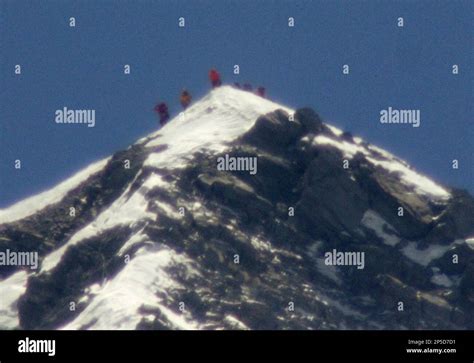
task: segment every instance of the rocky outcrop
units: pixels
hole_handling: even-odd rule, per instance
[[[38,251],[40,259],[53,250],[62,246],[77,231],[93,220],[103,210],[111,204],[114,200],[120,196],[141,169],[146,154],[142,145],[133,145],[130,149],[116,153],[111,159],[103,170],[91,176],[77,187],[67,193],[61,202],[51,205],[32,215],[20,220],[0,226],[0,251],[8,249],[12,251]],[[12,274],[17,268],[13,265],[0,269],[0,277],[6,277]],[[71,206],[75,209],[75,216],[71,218],[70,211]],[[130,161],[130,168],[124,168],[125,161]]]

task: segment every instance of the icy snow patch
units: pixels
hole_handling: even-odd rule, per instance
[[[474,249],[474,237],[470,237],[470,238],[465,239],[465,241],[470,248],[473,249]]]
[[[355,156],[358,151],[362,153],[367,154],[367,151],[361,146],[348,142],[341,140],[337,140],[327,136],[323,135],[318,135],[313,139],[313,143],[324,145],[329,145],[338,149],[343,153],[344,157],[351,158]]]
[[[159,250],[151,250],[145,247],[141,248],[130,262],[111,280],[107,281],[103,287],[93,297],[89,305],[71,322],[62,327],[63,330],[69,330],[80,329],[83,325],[93,330],[102,329],[112,330],[135,329],[137,325],[147,313],[143,315],[139,312],[140,307],[144,305],[154,307],[160,310],[177,329],[199,329],[199,324],[186,318],[186,314],[177,314],[167,307],[167,302],[161,296],[167,296],[168,292],[181,287],[179,283],[173,279],[173,275],[167,272],[168,267],[178,264],[186,267],[189,274],[198,274],[191,266],[192,261],[185,256],[177,253],[165,245],[161,245]]]
[[[392,246],[396,245],[400,242],[400,238],[397,237],[395,228],[388,223],[378,214],[372,210],[367,210],[364,215],[361,221],[362,225],[369,229],[373,230],[378,237],[382,239],[384,244]],[[387,231],[394,232],[392,233],[387,233]]]
[[[255,236],[252,236],[250,239],[251,244],[256,250],[265,251],[272,251],[271,244],[267,241],[262,240],[262,239]]]
[[[28,274],[24,271],[20,271],[4,280],[0,281],[0,330],[17,328],[19,325],[18,313],[16,304],[20,296],[25,292]]]
[[[228,315],[224,317],[224,321],[225,321],[235,329],[244,330],[249,330],[249,327],[239,320],[233,316],[232,315]]]
[[[173,184],[164,180],[163,176],[160,175],[155,173],[152,173],[143,184],[146,187],[150,188],[157,187],[169,189]]]
[[[160,209],[163,211],[166,216],[172,219],[179,219],[183,217],[184,216],[180,214],[178,209],[174,206],[163,201],[154,200],[156,201],[152,202]]]
[[[426,177],[417,173],[406,165],[398,161],[394,160],[389,161],[376,159],[370,157],[366,157],[370,162],[374,164],[382,167],[390,172],[399,173],[401,174],[400,181],[406,185],[415,187],[417,193],[426,195],[442,199],[448,199],[450,196],[449,192]]]
[[[103,231],[114,228],[118,225],[128,225],[132,227],[135,223],[145,219],[154,219],[156,215],[146,210],[148,202],[144,194],[148,190],[152,183],[145,182],[132,196],[128,197],[129,186],[125,192],[107,209],[100,214],[95,220],[73,235],[67,243],[58,249],[49,254],[43,261],[41,272],[49,271],[57,265],[68,248],[88,238],[100,235]]]
[[[145,243],[149,239],[148,235],[142,233],[144,229],[143,227],[142,229],[131,237],[121,248],[117,254],[119,256],[123,256],[126,251],[133,246],[137,244]],[[149,241],[147,242],[151,243],[153,242]]]
[[[92,164],[56,186],[46,191],[23,200],[5,209],[0,209],[0,224],[12,222],[29,216],[43,209],[49,205],[60,202],[70,190],[74,189],[91,176],[104,168],[110,158],[110,157]]]
[[[336,127],[331,125],[327,124],[328,128],[337,136],[341,136],[343,133],[343,131]]]
[[[453,283],[449,277],[445,274],[444,273],[440,273],[438,268],[433,268],[433,275],[430,280],[432,283],[441,286],[449,288],[453,285]]]
[[[144,164],[156,167],[178,168],[185,166],[186,162],[196,151],[206,149],[213,152],[221,152],[227,148],[226,143],[235,139],[251,128],[259,116],[279,109],[283,109],[290,114],[295,111],[248,92],[236,89],[229,86],[223,86],[212,91],[202,99],[173,119],[164,127],[150,136],[146,146],[153,147],[166,144],[167,148],[159,152],[151,153]]]
[[[463,242],[462,240],[455,240],[454,242],[448,245],[444,245],[434,244],[423,250],[417,249],[417,242],[409,242],[407,246],[401,249],[401,252],[407,257],[413,261],[421,265],[426,267],[432,261],[441,257],[449,250],[454,247],[454,246]]]

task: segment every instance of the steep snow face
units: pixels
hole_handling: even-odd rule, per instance
[[[74,320],[63,327],[64,330],[79,329],[86,327],[90,329],[135,329],[140,321],[146,318],[146,314],[139,311],[142,306],[150,309],[158,309],[166,319],[171,328],[180,329],[199,329],[198,323],[192,321],[192,317],[177,312],[178,305],[172,306],[167,303],[169,293],[182,287],[167,270],[174,265],[186,266],[187,274],[197,274],[198,272],[192,268],[193,261],[164,245],[160,245],[157,249],[142,248],[115,278],[106,282],[104,286],[89,290],[93,291],[86,299],[91,301],[86,309],[77,316]]]
[[[165,150],[151,154],[144,164],[156,167],[176,168],[186,166],[186,159],[191,157],[194,152],[202,149],[206,149],[212,152],[222,152],[226,147],[227,143],[237,138],[251,128],[259,116],[279,109],[283,109],[290,114],[295,111],[246,91],[239,90],[229,86],[224,86],[215,89],[188,109],[177,116],[161,129],[150,136],[151,140],[146,143],[146,147],[156,147],[160,145],[168,145]]]
[[[127,198],[127,194],[130,189],[130,185],[123,193],[111,206],[98,215],[96,219],[73,235],[67,243],[47,256],[43,262],[41,272],[45,272],[51,270],[57,265],[68,248],[90,237],[98,235],[102,232],[113,228],[119,225],[127,225],[132,227],[134,223],[146,219],[153,219],[157,216],[147,211],[147,201],[144,194],[152,186],[156,178],[153,173],[133,195]]]
[[[13,329],[18,327],[19,323],[17,307],[17,302],[19,298],[24,292],[26,288],[27,274],[25,271],[19,271],[8,278],[4,280],[0,281],[0,330],[5,329]]]
[[[80,185],[84,181],[94,174],[98,172],[104,168],[110,158],[106,158],[90,165],[51,189],[23,200],[5,209],[0,209],[0,224],[12,222],[29,216],[43,209],[48,206],[61,201],[69,191]]]

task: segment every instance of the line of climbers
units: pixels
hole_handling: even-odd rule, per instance
[[[163,126],[169,121],[170,117],[168,107],[165,102],[160,102],[153,108],[159,117],[160,125]],[[209,79],[211,83],[212,88],[218,87],[222,85],[221,77],[218,71],[214,68],[209,71]],[[192,100],[192,97],[190,93],[187,89],[183,89],[180,95],[180,102],[184,110],[189,106]],[[243,86],[236,82],[233,87],[247,91],[252,92],[253,90],[252,86],[248,83],[243,84]],[[262,97],[265,97],[265,88],[261,86],[256,89],[256,94]]]

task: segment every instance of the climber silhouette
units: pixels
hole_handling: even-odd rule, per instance
[[[266,89],[264,87],[260,86],[259,86],[256,91],[256,94],[264,98],[265,98]]]
[[[185,89],[184,88],[180,96],[180,102],[184,110],[185,109],[189,106],[190,102],[191,104],[192,97],[190,93]]]
[[[160,125],[163,126],[169,121],[169,114],[168,107],[165,102],[160,102],[162,103],[157,104],[154,109],[157,113],[159,117],[160,121]]]
[[[209,78],[211,82],[212,87],[215,88],[221,86],[222,82],[221,81],[220,75],[216,69],[212,68],[209,72]]]

